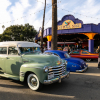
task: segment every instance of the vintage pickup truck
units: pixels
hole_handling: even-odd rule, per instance
[[[50,55],[42,54],[40,50],[40,46],[37,44],[32,42],[18,41],[9,41],[5,42],[0,42],[0,76],[13,79],[16,80],[20,80],[22,82],[26,81],[29,87],[33,90],[37,90],[41,88],[42,84],[49,84],[59,81],[57,82],[61,82],[61,79],[68,77],[69,77],[69,72],[66,71],[66,67],[67,61],[63,60],[56,56],[52,55]]]

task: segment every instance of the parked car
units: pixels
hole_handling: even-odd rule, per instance
[[[18,41],[11,41],[13,42],[8,41],[6,42],[0,42],[0,76],[10,78],[16,80],[20,80],[22,82],[26,80],[28,84],[29,87],[33,90],[39,90],[43,83],[44,84],[50,84],[58,81],[61,82],[61,79],[68,77],[69,77],[69,72],[66,71],[66,66],[67,62],[65,60],[61,60],[59,57],[52,55],[47,55],[41,54],[40,47],[38,44],[32,42]]]
[[[67,71],[76,72],[82,72],[87,70],[88,66],[85,62],[84,60],[78,58],[74,58],[69,55],[69,54],[64,51],[56,50],[48,50],[44,52],[46,54],[59,56],[62,60],[63,59],[67,61],[67,69],[66,67]]]
[[[98,53],[91,53],[85,50],[73,50],[75,51],[71,51],[70,54],[71,57],[74,57],[83,59],[89,62],[90,61],[96,59],[98,59],[98,55],[99,57]]]
[[[62,47],[57,47],[57,50],[62,50]]]

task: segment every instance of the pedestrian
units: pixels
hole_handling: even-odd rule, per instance
[[[48,48],[44,47],[44,51],[48,50],[46,49]]]
[[[66,51],[68,54],[68,47],[64,47],[63,51]]]
[[[98,62],[98,69],[100,69],[100,45],[99,45],[97,50],[95,51],[99,53]]]
[[[70,47],[68,47],[68,53],[70,53],[71,49],[70,51]]]
[[[99,53],[100,46],[98,46],[97,50],[96,48],[96,53]]]

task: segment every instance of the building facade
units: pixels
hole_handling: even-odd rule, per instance
[[[83,44],[85,47],[87,44],[88,50],[90,52],[94,52],[94,45],[96,44],[97,47],[99,45],[100,31],[100,23],[98,23],[98,25],[92,23],[90,24],[83,24],[83,21],[78,19],[79,18],[75,18],[73,15],[65,15],[61,20],[57,22],[57,34],[58,42],[76,42],[76,45],[80,46],[78,45]],[[44,42],[48,42],[46,44],[48,49],[52,48],[51,47],[52,35],[52,27],[50,27],[46,29],[45,28],[43,36],[44,40]],[[36,42],[40,41],[41,35],[41,30],[37,35],[35,39],[36,39]],[[95,40],[95,44],[94,42]],[[86,45],[84,45],[85,43]]]

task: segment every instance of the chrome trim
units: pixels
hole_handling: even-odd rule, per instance
[[[60,76],[58,75],[63,75],[65,73],[66,69],[66,65],[59,65],[61,66],[57,66],[49,67],[48,75],[52,74],[53,73],[55,77]]]
[[[45,65],[43,69],[46,74],[49,70],[47,66],[46,67]],[[47,70],[46,71],[46,69],[47,69]]]
[[[44,80],[44,84],[51,84],[60,80],[60,79],[69,78],[70,72],[68,72],[64,75],[60,76],[56,78],[54,78],[50,80]]]
[[[59,71],[54,72],[50,72],[47,74],[54,73],[59,73],[63,71],[61,70]]]
[[[21,71],[20,74],[20,76],[24,77],[25,74],[26,73]]]
[[[83,72],[87,70],[88,68],[88,63],[85,68],[80,70],[76,70],[76,72]]]
[[[66,63],[61,64],[64,65]]]
[[[29,68],[33,68],[42,69],[44,68],[38,67],[30,67],[24,66],[22,67]]]
[[[49,67],[49,69],[56,68],[58,68],[62,66],[63,67],[66,65],[59,65],[61,66],[57,66]]]
[[[74,66],[73,64],[72,67],[76,67],[76,65]]]
[[[58,76],[63,74],[64,72],[63,73],[55,74],[55,76]]]
[[[67,65],[62,65],[60,66],[65,67]]]
[[[62,68],[62,67],[58,69],[50,69],[49,72],[54,71],[65,69],[66,68]]]

